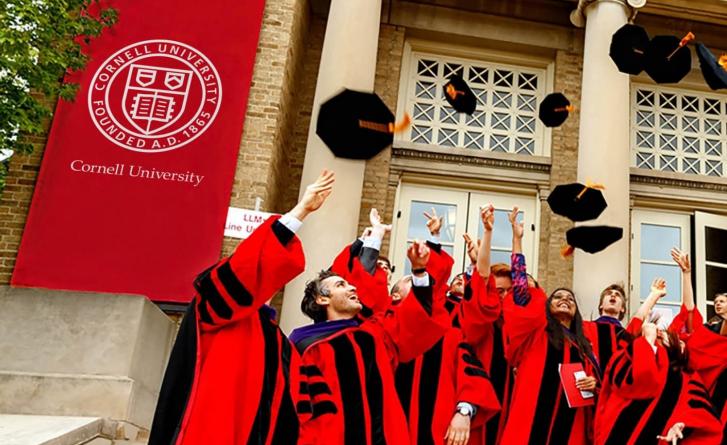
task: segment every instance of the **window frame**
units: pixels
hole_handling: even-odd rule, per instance
[[[456,204],[463,207],[457,209],[458,224],[455,230],[453,276],[463,271],[468,263],[466,256],[462,234],[467,233],[476,239],[480,217],[476,215],[478,206],[491,202],[499,209],[504,209],[506,205],[518,205],[525,214],[526,230],[523,245],[529,272],[537,278],[540,240],[540,233],[537,229],[540,218],[540,200],[535,189],[531,194],[523,193],[511,193],[498,190],[489,190],[473,189],[465,184],[451,184],[446,186],[409,181],[398,184],[395,203],[389,257],[395,268],[392,284],[402,276],[405,269],[406,255],[405,250],[410,220],[408,210],[412,201],[426,200],[444,204]],[[509,226],[509,221],[496,221],[497,224]],[[531,230],[530,224],[535,225],[536,230]]]
[[[675,88],[643,82],[638,80],[630,83],[630,123],[629,128],[630,140],[630,167],[640,173],[647,172],[668,176],[680,175],[686,178],[695,177],[703,178],[711,182],[727,178],[727,100],[723,95],[694,88],[687,84],[687,88]],[[656,117],[664,107],[653,105],[650,109],[654,115],[653,131],[648,133],[652,135],[654,147],[649,151],[640,151],[637,146],[637,139],[640,129],[643,133],[650,127],[637,125],[637,116],[640,111],[637,102],[639,90],[648,91],[656,95],[662,93],[680,96],[693,96],[703,105],[706,99],[721,101],[721,109],[718,115],[707,115],[701,105],[698,111],[684,110],[681,106],[674,105],[674,113],[667,113],[675,116],[675,129],[667,131],[674,134],[675,147],[673,151],[667,150],[666,154],[673,157],[676,165],[673,170],[664,170],[656,168],[658,157],[663,154],[661,147],[657,148],[656,140],[665,135],[659,125]],[[704,127],[706,119],[715,119],[719,121],[721,134],[717,137],[707,138]],[[696,117],[699,128],[697,132],[684,133],[683,129],[685,113],[687,117]],[[706,154],[705,141],[718,141],[721,145],[722,152],[720,156]],[[653,162],[654,168],[638,167],[638,157],[640,153],[649,153],[654,157]],[[717,160],[721,163],[722,175],[711,175],[701,172],[704,166],[705,173],[708,168],[707,162]],[[690,156],[685,156],[684,141],[686,137],[691,137],[698,143],[698,153],[690,152]],[[699,173],[688,172],[684,165],[686,159],[699,161]]]
[[[690,213],[666,211],[648,208],[633,208],[631,214],[631,250],[630,261],[631,277],[629,289],[629,316],[633,315],[638,309],[641,304],[641,265],[642,261],[641,252],[641,223],[660,226],[680,227],[681,249],[687,252],[691,252],[691,238],[692,230]],[[675,308],[673,314],[678,314],[680,305],[669,305]],[[681,302],[681,295],[677,295],[677,300]],[[667,290],[670,284],[667,283]]]
[[[416,70],[412,70],[414,57],[419,54],[425,54],[435,59],[440,60],[444,58],[453,59],[462,59],[469,62],[479,62],[496,66],[542,70],[543,74],[543,84],[542,88],[543,96],[553,92],[555,60],[536,54],[526,54],[501,51],[487,48],[478,48],[414,39],[406,39],[404,46],[400,74],[397,107],[397,121],[401,120],[408,111],[409,99],[409,93],[415,82]],[[549,157],[551,150],[551,129],[544,126],[537,118],[537,107],[536,116],[535,150],[534,154],[520,154],[506,153],[510,155],[521,156],[526,159],[532,157]],[[395,144],[414,145],[423,147],[433,147],[463,150],[471,150],[477,153],[501,155],[504,153],[484,149],[480,150],[468,149],[459,146],[451,147],[447,146],[412,143],[404,133],[395,134]]]

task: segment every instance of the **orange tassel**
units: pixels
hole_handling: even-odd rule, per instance
[[[464,95],[465,93],[461,91],[456,90],[456,89],[453,84],[449,83],[451,84],[447,84],[446,88],[446,92],[449,97],[453,100],[457,100],[455,99],[460,95]]]
[[[572,256],[574,252],[574,247],[567,245],[561,249],[560,253],[562,258],[566,258]]]
[[[579,200],[588,189],[592,189],[605,190],[606,187],[602,184],[597,183],[593,183],[589,180],[587,180],[585,185],[582,191],[577,195],[575,201]]]
[[[679,46],[682,47],[686,45],[695,39],[695,35],[691,32],[688,32],[681,40]]]
[[[390,123],[386,124],[363,120],[359,120],[359,127],[379,132],[392,134],[402,131],[408,127],[411,123],[411,119],[408,113],[405,113],[404,117],[402,121],[398,123]]]
[[[403,118],[401,122],[397,123],[389,123],[388,127],[389,133],[398,133],[408,128],[411,122],[411,119],[408,113],[405,113]]]
[[[695,39],[695,35],[691,32],[688,32],[681,40],[678,46],[667,58],[667,60],[671,60],[671,58],[675,55],[678,50],[687,45],[687,44]]]
[[[723,69],[727,70],[727,54],[724,54],[719,58],[718,63]]]
[[[554,111],[557,112],[562,112],[566,111],[570,113],[576,110],[574,105],[567,105],[569,106],[555,108]]]

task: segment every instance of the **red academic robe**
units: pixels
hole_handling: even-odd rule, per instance
[[[484,369],[488,374],[502,409],[493,416],[482,427],[473,429],[469,445],[498,445],[507,415],[513,377],[512,370],[505,357],[505,339],[503,333],[502,301],[496,289],[494,276],[490,275],[487,284],[475,270],[465,289],[465,295],[461,304],[460,322],[466,342],[472,346],[477,356],[483,361]]]
[[[689,373],[671,368],[665,348],[658,344],[656,354],[644,337],[638,337],[631,345],[616,353],[606,372],[598,402],[594,431],[596,445],[633,445],[666,444],[656,439],[658,435],[664,436],[676,422],[685,422],[684,439],[679,441],[679,445],[719,445],[722,436],[720,423],[709,401],[707,391],[696,373]]]
[[[602,372],[605,370],[612,356],[621,346],[621,334],[626,331],[621,327],[610,323],[591,321],[584,321],[583,324],[584,333],[593,346],[593,352],[598,361]]]
[[[195,284],[198,292],[183,322],[168,364],[149,440],[150,445],[248,444],[267,445],[288,445],[297,443],[299,419],[296,413],[296,403],[302,409],[301,420],[307,420],[310,411],[308,398],[293,381],[298,381],[300,357],[262,305],[280,288],[304,270],[304,257],[301,244],[294,234],[278,221],[278,217],[272,217],[241,243],[232,255],[201,275]]]
[[[499,404],[487,374],[471,346],[464,342],[463,335],[460,328],[452,326],[442,338],[430,349],[412,361],[400,364],[396,371],[396,388],[408,421],[411,445],[443,445],[446,432],[456,408],[457,402],[464,401],[477,406],[478,412],[470,426],[470,430],[475,430],[499,410]],[[446,293],[447,289],[442,283],[446,284],[452,268],[454,261],[439,245],[429,243],[432,250],[428,266],[431,275],[435,282],[436,292]],[[453,323],[458,312],[457,303],[450,299],[453,310],[449,311]]]
[[[673,321],[669,329],[677,332],[686,343],[689,354],[689,362],[690,368],[697,372],[708,390],[715,412],[719,414],[723,427],[723,444],[727,444],[727,337],[715,333],[704,326],[701,315],[698,310],[688,311],[682,306],[681,311]]]
[[[433,294],[433,287],[413,287],[408,297],[396,308],[387,307],[378,285],[369,280],[379,281],[383,271],[377,269],[373,276],[362,268],[357,258],[350,262],[343,252],[331,268],[357,287],[359,298],[364,306],[373,309],[374,314],[356,327],[345,328],[308,346],[302,354],[303,365],[316,366],[321,372],[320,380],[327,383],[329,391],[323,394],[310,394],[314,410],[313,416],[303,427],[306,444],[340,444],[344,445],[405,444],[410,441],[403,409],[396,393],[394,372],[399,362],[410,361],[428,349],[444,334],[449,324],[449,317],[443,306],[442,294]],[[314,407],[322,402],[330,402],[330,409],[318,416]],[[375,294],[366,294],[367,289]]]
[[[562,349],[558,350],[550,343],[546,329],[546,296],[541,288],[529,288],[530,300],[524,305],[516,304],[511,291],[506,297],[503,306],[505,322],[504,327],[507,339],[506,358],[517,371],[508,415],[500,444],[506,445],[581,445],[591,443],[589,426],[593,413],[592,407],[570,408],[565,397],[559,375],[559,364],[581,362],[587,375],[598,376],[595,360],[588,359],[584,351],[579,350],[577,344],[565,336]]]

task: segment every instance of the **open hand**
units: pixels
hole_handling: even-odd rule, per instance
[[[687,253],[681,251],[676,247],[671,249],[671,255],[673,259],[679,266],[683,273],[691,273],[691,266],[689,256]]]
[[[383,224],[377,208],[372,208],[369,215],[372,231],[372,235],[382,240],[385,234],[391,231],[392,227],[391,225]]]
[[[429,231],[432,236],[438,236],[440,232],[443,222],[444,216],[437,216],[436,210],[433,206],[431,214],[423,211],[423,215],[428,219],[426,225]]]
[[[324,169],[314,183],[307,186],[298,204],[290,211],[297,219],[302,221],[307,215],[319,209],[331,193],[333,185],[335,181],[335,175],[333,171]]]
[[[666,281],[662,278],[655,278],[652,283],[650,290],[651,294],[655,296],[657,300],[663,298],[667,294]]]
[[[444,438],[447,445],[466,445],[470,436],[470,417],[456,412],[452,418]]]

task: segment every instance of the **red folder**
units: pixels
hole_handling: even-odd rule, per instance
[[[581,363],[568,363],[559,365],[559,372],[563,389],[570,408],[575,408],[594,405],[595,398],[593,393],[579,390],[576,386],[576,380],[586,376],[584,369]]]

